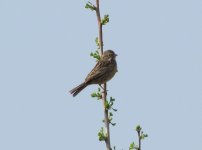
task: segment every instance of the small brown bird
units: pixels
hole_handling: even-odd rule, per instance
[[[104,52],[100,59],[92,70],[87,76],[84,82],[82,83],[78,86],[72,89],[70,92],[74,97],[86,87],[89,85],[94,84],[98,84],[100,85],[107,82],[108,81],[113,78],[113,77],[117,71],[117,67],[116,58],[117,54],[113,53],[115,52],[111,50],[106,50],[108,51],[104,51]]]

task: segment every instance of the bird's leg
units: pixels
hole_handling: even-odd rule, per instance
[[[102,90],[104,90],[104,86],[103,88],[101,84],[98,85],[100,86]]]
[[[105,91],[104,90],[104,86],[103,88],[101,84],[99,84],[99,85],[103,91],[101,92],[104,93]],[[107,94],[108,90],[106,90],[106,94]]]
[[[101,84],[98,85],[103,89],[101,90],[104,90],[104,86],[103,88]],[[106,92],[108,91],[107,89]]]

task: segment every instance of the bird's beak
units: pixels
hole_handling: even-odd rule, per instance
[[[118,56],[116,53],[115,56]]]

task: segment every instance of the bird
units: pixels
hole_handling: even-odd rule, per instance
[[[82,91],[83,89],[92,84],[96,84],[100,85],[103,84],[112,79],[118,70],[117,69],[116,56],[119,56],[112,50],[108,50],[104,51],[100,58],[100,59],[91,71],[87,76],[85,79],[85,81],[71,90],[69,91],[73,96],[74,97]]]

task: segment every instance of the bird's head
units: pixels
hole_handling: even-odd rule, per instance
[[[105,50],[102,56],[102,58],[111,59],[115,59],[117,55],[114,51],[110,50],[106,50],[106,52]]]

